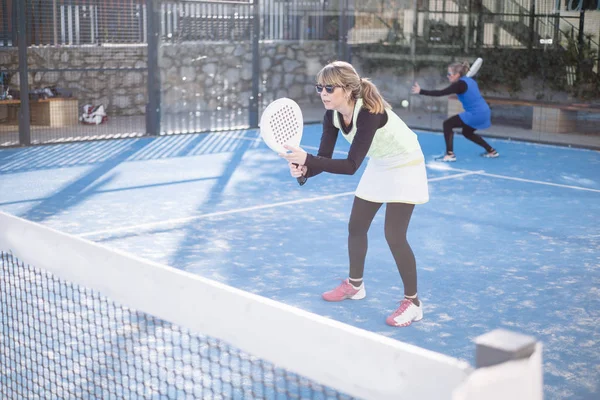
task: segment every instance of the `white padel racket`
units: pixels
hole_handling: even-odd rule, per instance
[[[288,151],[282,146],[287,145],[298,147],[301,141],[303,130],[303,118],[301,110],[298,104],[294,101],[288,98],[280,98],[270,103],[263,112],[259,123],[260,131],[260,135],[269,148],[278,153],[285,153]],[[306,178],[299,177],[297,182],[301,185],[306,182]]]
[[[483,62],[483,59],[481,58],[477,58],[476,60],[470,68],[466,75],[468,77],[472,77],[476,75],[480,68]]]

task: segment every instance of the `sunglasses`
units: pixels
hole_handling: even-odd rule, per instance
[[[316,86],[315,84],[316,92],[321,94],[324,88],[326,92],[330,94],[334,92],[335,88],[340,87],[342,86],[327,85],[323,86],[324,85],[317,84]]]

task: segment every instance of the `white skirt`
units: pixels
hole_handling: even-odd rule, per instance
[[[360,181],[355,193],[357,197],[368,201],[380,203],[397,203],[422,204],[429,201],[428,183],[423,152],[419,149],[414,152],[398,156],[381,159],[370,159]]]

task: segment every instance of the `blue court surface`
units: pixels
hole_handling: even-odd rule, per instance
[[[443,152],[443,137],[438,133],[417,132],[427,160],[431,201],[416,207],[409,230],[409,240],[417,258],[420,297],[425,305],[425,319],[406,329],[385,326],[385,317],[396,308],[403,295],[401,281],[383,234],[383,208],[371,226],[365,278],[367,299],[332,304],[321,301],[321,293],[336,286],[347,274],[347,223],[355,189],[365,165],[354,177],[322,174],[301,187],[289,175],[286,163],[261,142],[256,130],[79,143],[0,150],[0,210],[155,261],[198,274],[371,331],[474,363],[474,338],[499,326],[534,336],[544,344],[545,394],[546,399],[600,399],[600,152],[492,139],[491,143],[502,155],[496,159],[480,158],[481,149],[457,134],[454,145],[459,161],[449,164],[436,163],[433,157]],[[306,126],[302,147],[315,154],[320,138],[320,125]],[[349,145],[341,138],[335,156],[344,157]]]

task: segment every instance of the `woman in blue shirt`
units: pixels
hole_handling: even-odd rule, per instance
[[[469,70],[469,63],[454,63],[448,66],[447,77],[451,84],[447,88],[440,90],[422,90],[417,82],[412,88],[412,94],[419,94],[429,96],[443,96],[452,94],[456,94],[465,111],[457,115],[451,117],[444,121],[443,126],[446,148],[446,154],[439,160],[447,162],[457,161],[453,149],[453,128],[462,128],[463,136],[469,140],[483,147],[487,151],[481,155],[488,158],[494,158],[499,156],[499,153],[494,149],[479,135],[474,133],[476,129],[485,129],[491,126],[491,111],[481,94],[476,81],[466,75]]]

